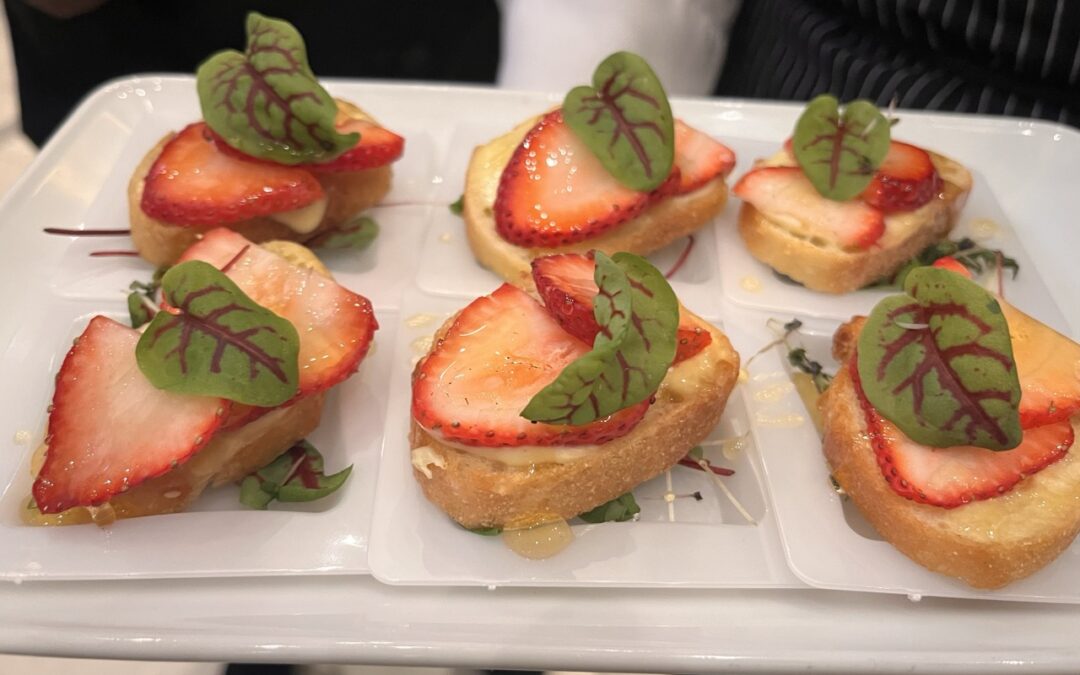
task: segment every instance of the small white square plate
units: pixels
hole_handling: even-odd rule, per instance
[[[325,454],[328,470],[354,464],[351,480],[333,497],[306,505],[273,505],[268,512],[255,512],[239,504],[235,487],[208,490],[187,513],[119,521],[106,528],[84,526],[45,528],[24,526],[19,517],[30,491],[29,457],[42,438],[54,375],[71,343],[94,314],[105,313],[126,320],[125,291],[132,280],[148,280],[154,269],[135,257],[90,257],[91,251],[131,249],[128,238],[46,236],[42,228],[115,229],[128,227],[126,186],[141,157],[167,132],[177,130],[199,116],[193,78],[148,77],[117,82],[100,89],[82,104],[0,205],[0,258],[10,291],[0,297],[0,378],[9,385],[0,392],[0,567],[0,579],[82,579],[179,577],[366,572],[369,526],[399,298],[415,272],[416,255],[431,209],[425,202],[435,193],[436,140],[416,116],[402,115],[396,127],[409,137],[409,152],[395,167],[398,174],[390,199],[403,205],[372,210],[383,233],[364,253],[333,252],[325,257],[340,282],[372,299],[381,328],[359,372],[329,395],[320,428],[309,439]],[[373,114],[396,118],[398,96],[363,97]]]
[[[724,262],[719,268],[725,298],[739,305],[780,315],[794,313],[800,316],[845,320],[857,314],[865,314],[880,300],[897,291],[890,288],[869,288],[839,295],[816,292],[792,281],[783,279],[770,268],[749,254],[738,232],[737,219],[742,202],[737,197],[718,219],[715,229],[720,259]],[[1004,276],[1003,285],[1007,299],[1060,331],[1067,332],[1068,324],[1054,303],[1038,269],[1016,234],[1029,224],[1022,220],[1014,224],[1009,222],[981,174],[973,169],[974,185],[956,226],[949,236],[953,240],[968,236],[982,247],[999,250],[1018,261],[1020,272],[1014,279],[1008,271]],[[751,168],[754,160],[773,155],[779,145],[739,140],[731,144],[738,149],[741,170],[732,178],[732,185]],[[987,271],[978,280],[996,292],[997,277]],[[899,126],[897,136],[902,138]]]
[[[804,404],[791,385],[785,351],[780,347],[763,352],[749,367],[747,395],[752,431],[762,455],[787,557],[793,572],[809,585],[824,589],[905,594],[917,599],[924,596],[1066,603],[1080,603],[1080,541],[1076,541],[1052,563],[1028,578],[994,591],[977,590],[957,580],[929,571],[904,556],[882,538],[848,499],[836,491],[821,449],[821,440],[809,419]],[[832,336],[838,324],[824,320],[808,320],[790,342],[806,347],[809,357],[823,364],[827,372],[834,373],[839,365],[830,357]]]
[[[369,557],[372,573],[381,581],[393,584],[424,585],[679,587],[706,588],[770,588],[799,586],[784,562],[755,450],[746,438],[738,451],[725,458],[718,447],[709,448],[707,454],[717,465],[735,469],[736,475],[722,479],[757,523],[748,524],[704,473],[680,466],[632,491],[642,510],[638,521],[592,525],[574,521],[575,542],[558,554],[546,560],[527,560],[510,551],[499,537],[484,537],[466,531],[427,501],[414,478],[408,440],[411,393],[410,373],[417,359],[429,349],[435,329],[470,301],[410,292],[403,301],[397,341]],[[743,407],[741,387],[735,388],[723,418],[709,439],[733,439],[745,435],[749,425]],[[663,499],[669,490],[681,496],[670,504]],[[481,294],[493,291],[499,282],[493,282]],[[699,492],[700,501],[688,496]]]

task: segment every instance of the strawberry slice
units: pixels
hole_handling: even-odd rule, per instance
[[[337,124],[336,129],[343,133],[359,132],[361,136],[358,144],[332,160],[319,163],[305,163],[290,165],[294,168],[317,172],[333,172],[356,171],[376,168],[390,164],[400,158],[404,151],[404,138],[393,132],[369,121],[345,117],[346,121]],[[225,154],[242,160],[276,166],[284,166],[271,161],[251,156],[229,145],[222,137],[207,127],[207,134],[214,142],[218,150]]]
[[[859,200],[841,201],[829,200],[820,195],[798,167],[763,167],[751,171],[742,177],[733,189],[734,193],[752,205],[770,219],[785,223],[800,224],[809,230],[811,235],[827,235],[845,248],[866,249],[875,243],[885,232],[884,216],[881,211]]]
[[[478,298],[461,311],[445,335],[419,366],[413,380],[412,414],[417,423],[436,436],[460,444],[492,447],[600,444],[626,434],[642,419],[650,403],[646,401],[586,425],[555,425],[531,422],[519,415],[532,397],[557,377],[564,367],[590,351],[590,346],[563,330],[536,301],[514,286],[505,283],[490,295]]]
[[[1068,420],[1055,422],[1024,431],[1024,441],[1010,450],[996,451],[970,445],[940,448],[919,444],[909,438],[890,421],[880,416],[867,399],[859,383],[859,373],[852,358],[851,372],[866,421],[866,429],[882,475],[896,493],[906,499],[947,509],[954,509],[970,502],[996,497],[1008,491],[1025,477],[1037,473],[1064,456],[1074,441],[1072,425]]]
[[[676,192],[682,194],[696,190],[715,178],[727,175],[735,165],[735,155],[731,150],[708,135],[687,125],[680,120],[675,120],[675,166],[679,169],[680,179]]]
[[[850,369],[865,416],[869,438],[884,477],[896,493],[915,502],[950,508],[1004,494],[1025,477],[1032,475],[1065,456],[1074,441],[1073,425],[1067,420],[1025,429],[1021,444],[1008,451],[994,451],[972,446],[936,448],[919,444],[911,440],[889,421],[879,415],[866,398],[859,384],[854,358]]]
[[[395,161],[403,155],[405,141],[403,137],[374,123],[364,120],[350,119],[346,122],[337,126],[337,130],[343,133],[360,132],[360,140],[358,144],[333,160],[321,163],[304,164],[299,166],[317,172],[334,172],[366,170],[387,165]]]
[[[322,186],[309,171],[262,162],[245,161],[219,151],[204,123],[195,123],[188,126],[168,142],[146,176],[141,208],[147,215],[171,224],[183,226],[200,226],[232,223],[304,207],[324,197]]]
[[[709,331],[688,317],[681,316],[676,338],[677,342],[677,348],[673,363],[678,363],[694,356],[710,345],[713,337]]]
[[[665,183],[651,193],[635,191],[621,185],[566,125],[560,109],[547,114],[530,130],[513,154],[501,177],[494,204],[494,212],[497,230],[506,241],[522,247],[551,247],[576,243],[601,234],[639,214],[649,203],[673,190],[678,184],[679,177],[674,169]]]
[[[932,266],[938,268],[954,272],[969,279],[973,276],[970,270],[955,258],[951,256],[944,256],[932,262]]]
[[[48,422],[48,450],[32,491],[41,513],[57,513],[73,507],[97,505],[185,461],[210,441],[229,410],[230,403],[222,399],[171,393],[155,388],[139,370],[134,352],[141,334],[106,317],[94,317],[66,356],[58,374]]]
[[[296,328],[300,338],[299,359],[300,368],[299,397],[324,390],[344,380],[355,371],[366,354],[378,325],[369,300],[344,288],[332,280],[310,269],[297,266],[249,241],[231,230],[219,228],[206,233],[203,239],[188,249],[178,261],[202,260],[222,269],[252,300],[291,322]]]
[[[591,251],[589,255],[573,254],[561,254],[537,258],[532,261],[532,274],[540,297],[546,309],[567,332],[591,345],[600,329],[593,314],[593,300],[599,291],[594,278],[595,267]],[[696,354],[709,345],[712,340],[710,332],[688,317],[681,317],[677,335],[677,350],[674,362],[678,363]]]
[[[869,204],[886,213],[914,210],[929,202],[940,191],[942,182],[927,152],[915,146],[897,141],[892,141],[886,156],[869,185],[862,194],[862,198]]]
[[[1080,345],[1006,303],[1001,301],[1000,305],[1009,327],[1015,361],[1022,392],[1019,408],[1022,428],[1028,428],[1069,419],[1080,411]]]
[[[531,264],[533,277],[539,296],[547,311],[563,329],[591,346],[599,329],[593,314],[593,301],[599,290],[594,278],[595,265],[590,255],[570,254],[551,255],[534,259]]]

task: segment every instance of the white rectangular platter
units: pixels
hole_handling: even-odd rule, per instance
[[[925,599],[919,603],[885,595],[807,590],[547,589],[389,588],[367,577],[35,583],[0,585],[0,651],[124,657],[328,661],[670,671],[803,669],[808,663],[835,672],[856,670],[986,672],[1024,665],[1046,672],[1075,672],[1080,663],[1073,637],[1080,628],[1080,608],[1064,605]],[[77,283],[62,283],[70,241],[37,236],[41,226],[77,227],[88,222],[92,207],[123,215],[122,203],[95,205],[107,183],[121,192],[134,162],[156,137],[197,114],[190,77],[145,77],[113,83],[92,95],[57,135],[0,206],[0,248],[6,277],[19,291],[0,294],[0,370],[5,408],[15,402],[20,412],[4,418],[6,435],[41,424],[55,355],[38,359],[25,380],[12,380],[10,367],[39,347],[24,327],[47,325],[38,289],[69,288],[51,295],[69,304],[67,330],[75,316],[121,308],[105,302],[101,274],[88,275],[81,283],[102,288],[80,297]],[[1070,336],[1080,332],[1080,310],[1072,280],[1080,233],[1070,222],[1080,208],[1080,193],[1067,187],[1080,151],[1080,133],[1059,126],[1032,121],[904,112],[904,138],[934,146],[975,168],[1009,224],[1024,224],[1023,246],[1035,261]],[[429,247],[444,207],[460,193],[449,158],[456,120],[475,120],[486,130],[558,101],[556,96],[463,88],[335,82],[331,92],[356,100],[409,135],[410,153],[430,140],[428,158],[407,156],[398,167],[394,198],[432,217],[406,220],[398,265],[414,264]],[[675,112],[730,143],[740,153],[737,177],[755,152],[788,134],[799,107],[736,101],[675,100]],[[393,357],[391,329],[407,279],[396,289],[373,283],[374,266],[331,263],[345,284],[368,294],[388,314],[375,356]],[[783,308],[756,311],[722,296],[723,286],[707,288],[699,312],[722,318],[729,333],[751,333],[769,317],[789,318]],[[0,485],[16,478],[30,449],[7,440],[2,447]],[[834,310],[811,328],[823,337],[845,313]],[[768,505],[785,485],[769,471],[765,452]],[[716,229],[703,254],[719,256],[724,246]],[[204,565],[205,574],[267,573],[256,570],[227,572]],[[240,548],[235,531],[229,533],[230,557]],[[745,356],[756,340],[745,335],[739,345]],[[45,346],[55,352],[70,335],[59,336]],[[434,171],[414,174],[408,168],[413,161]],[[131,576],[130,566],[116,565],[117,577]],[[409,273],[425,291],[423,277],[414,266]],[[117,277],[122,289],[134,276],[127,272]],[[41,576],[24,573],[7,577],[17,581]],[[378,217],[385,229],[393,213]],[[425,117],[437,108],[438,122]]]

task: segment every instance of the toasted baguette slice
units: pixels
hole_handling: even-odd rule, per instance
[[[840,328],[834,340],[834,353],[843,365],[818,404],[824,420],[824,453],[837,482],[878,532],[902,553],[932,571],[958,578],[973,587],[991,589],[1000,587],[1033,574],[1054,560],[1073,541],[1080,529],[1080,463],[1075,445],[1063,458],[1022,481],[1004,495],[949,509],[913,502],[895,493],[884,478],[869,440],[864,415],[846,362],[854,356],[854,346],[862,326],[861,318]],[[1074,430],[1080,438],[1080,415],[1072,419]]]
[[[474,150],[467,170],[462,213],[470,246],[478,261],[507,281],[524,288],[533,288],[530,264],[534,258],[557,253],[584,253],[595,249],[610,254],[621,251],[646,255],[698,230],[721,211],[726,203],[728,190],[724,177],[718,177],[692,192],[662,200],[647,208],[638,216],[601,235],[574,244],[552,248],[525,248],[509,243],[500,236],[496,229],[493,207],[503,171],[517,147],[541,117],[537,116],[522,123],[509,132]]]
[[[853,291],[892,275],[907,261],[928,246],[946,237],[955,225],[972,185],[972,176],[962,165],[946,157],[930,152],[931,159],[942,179],[943,187],[938,196],[914,211],[889,214],[885,218],[886,232],[879,241],[867,249],[847,249],[829,242],[812,238],[768,217],[749,203],[743,202],[738,219],[739,233],[753,256],[770,267],[813,290],[832,293],[844,293]],[[771,161],[765,165],[791,165],[784,162],[777,164]]]
[[[273,410],[240,427],[219,433],[201,450],[180,466],[158,477],[148,480],[117,496],[104,505],[92,508],[78,507],[53,515],[45,515],[33,510],[26,511],[25,518],[30,524],[43,525],[76,524],[94,522],[104,525],[116,519],[179,512],[191,504],[207,487],[236,482],[269,463],[317,428],[322,414],[325,391],[299,399],[290,405]],[[320,260],[309,250],[296,243],[273,241],[261,245],[266,249],[285,258],[295,265],[308,267],[328,276],[329,272]],[[42,446],[31,462],[31,471],[36,477],[48,447]]]
[[[388,193],[391,186],[392,169],[388,166],[359,171],[314,173],[326,194],[327,206],[320,224],[314,231],[301,233],[269,217],[261,217],[224,225],[190,226],[173,225],[150,217],[141,208],[145,178],[164,147],[175,134],[170,133],[163,138],[145,156],[134,172],[128,186],[129,215],[133,242],[141,257],[158,266],[171,264],[205,232],[220,226],[224,226],[257,243],[274,240],[309,241],[340,226],[359,213],[377,204]],[[339,114],[358,119],[375,121],[361,109],[350,103],[338,100]]]
[[[723,333],[699,319],[701,326],[708,326],[713,341],[706,349],[670,369],[645,417],[630,433],[602,445],[589,447],[462,449],[439,442],[413,421],[410,435],[414,475],[428,499],[466,528],[525,528],[555,520],[575,517],[623,494],[674,465],[709,434],[717,424],[739,373],[739,357]],[[452,317],[437,334],[436,339],[452,325]]]

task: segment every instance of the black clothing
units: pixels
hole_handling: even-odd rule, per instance
[[[1075,0],[745,0],[733,28],[728,56],[716,93],[723,95],[775,99],[804,100],[828,91],[842,100],[867,98],[884,107],[895,97],[900,107],[1037,117],[1080,126],[1080,3]]]
[[[18,0],[4,0],[10,26],[21,100],[23,129],[29,138],[40,146],[83,96],[106,80],[130,74],[152,72],[193,72],[200,62],[219,49],[244,49],[244,19],[249,9],[292,22],[304,36],[312,69],[319,77],[385,78],[493,82],[498,60],[499,38],[498,12],[493,0],[436,3],[419,0],[396,0],[384,3],[283,0],[108,0],[96,10],[70,19],[55,19]]]

